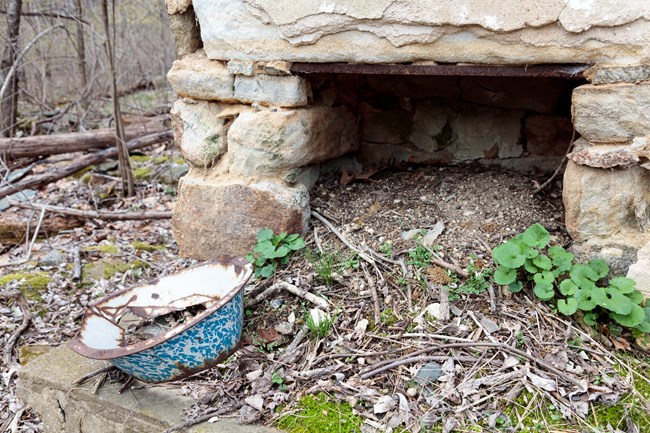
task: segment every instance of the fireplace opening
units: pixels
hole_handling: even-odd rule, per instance
[[[582,73],[584,66],[556,66],[506,67],[443,65],[356,65],[303,63],[293,65],[292,71],[305,77],[310,83],[314,105],[345,106],[358,116],[360,146],[354,157],[364,166],[378,167],[400,163],[443,164],[475,161],[488,165],[497,165],[522,172],[538,174],[552,172],[559,164],[574,136],[571,118],[571,96],[573,89],[585,83]]]

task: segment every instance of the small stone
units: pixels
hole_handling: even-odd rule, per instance
[[[255,73],[255,64],[253,61],[231,60],[227,62],[227,68],[229,73],[236,75],[253,76]]]
[[[257,394],[245,398],[245,402],[250,406],[259,411],[262,411],[264,404],[264,399],[261,395]]]
[[[272,300],[271,300],[269,304],[269,305],[272,309],[276,310],[280,308],[284,305],[284,300],[281,298],[276,298]]]
[[[288,322],[282,322],[275,325],[274,328],[277,332],[283,335],[289,335],[293,334],[293,324]]]
[[[291,69],[292,63],[285,61],[270,61],[266,62],[261,62],[257,63],[256,68],[257,73],[265,74],[269,75],[282,76],[291,75]]]
[[[421,229],[410,229],[412,230],[405,231],[401,233],[400,234],[400,238],[405,241],[407,241],[411,240],[416,237],[420,233]]]
[[[428,230],[424,236],[421,241],[423,245],[431,247],[444,230],[445,226],[442,221],[438,221],[432,229]]]
[[[639,155],[643,155],[646,150],[636,150],[632,147],[626,144],[622,145],[590,145],[585,143],[584,139],[577,140],[581,144],[579,150],[572,152],[567,156],[570,160],[578,164],[598,168],[605,168],[624,167],[637,164],[640,160]]]
[[[627,277],[635,280],[637,289],[643,293],[646,298],[650,297],[650,243],[648,243],[637,252],[637,261],[628,269]]]
[[[639,233],[638,222],[630,218],[634,213],[634,206],[638,204],[647,203],[648,198],[647,185],[650,185],[650,172],[637,166],[631,166],[627,169],[611,170],[605,170],[577,164],[569,160],[565,171],[562,194],[565,210],[565,219],[567,231],[574,240],[581,241],[591,238],[606,236],[612,236],[627,231]]]
[[[300,184],[290,187],[279,181],[271,179],[254,180],[229,176],[209,176],[199,171],[192,170],[180,180],[178,197],[172,220],[175,238],[183,255],[199,259],[208,260],[217,254],[244,255],[251,251],[257,242],[257,233],[260,227],[269,227],[275,232],[304,233],[309,219],[309,205],[307,188]]]
[[[618,65],[596,66],[585,73],[593,84],[608,84],[620,82],[633,83],[650,80],[650,65],[646,64],[642,64],[638,65],[626,65],[624,66]]]
[[[439,379],[443,375],[443,371],[441,366],[436,363],[432,362],[426,364],[420,368],[414,379],[416,383],[424,386],[433,382]]]
[[[408,396],[413,398],[417,396],[418,395],[418,391],[417,388],[413,387],[409,387],[406,392]]]
[[[39,259],[39,264],[43,266],[50,266],[55,267],[67,262],[67,258],[61,251],[57,250],[52,250],[43,257]]]

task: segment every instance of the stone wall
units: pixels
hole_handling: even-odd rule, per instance
[[[543,78],[476,77],[432,76],[399,76],[373,75],[359,78],[356,106],[361,128],[361,146],[356,155],[359,162],[365,165],[384,166],[401,162],[440,164],[473,161],[502,165],[528,172],[554,171],[570,144],[573,130],[570,115],[570,99],[572,89],[584,81]],[[329,78],[342,88],[350,76]],[[350,98],[351,92],[346,90],[346,99]],[[319,92],[313,84],[314,94]]]
[[[177,147],[191,166],[189,174],[182,178],[179,185],[179,196],[173,221],[176,238],[182,254],[208,260],[220,254],[245,254],[252,248],[259,228],[270,227],[276,231],[305,232],[309,216],[308,189],[319,176],[319,163],[336,158],[359,148],[357,117],[346,106],[311,105],[312,95],[308,80],[289,74],[285,64],[275,63],[266,65],[232,61],[224,62],[207,59],[203,51],[199,49],[175,62],[168,75],[169,82],[180,98],[171,109]]]
[[[303,232],[309,218],[308,189],[318,177],[321,164],[349,154],[363,164],[380,165],[398,162],[448,162],[472,160],[534,170],[553,170],[565,153],[574,126],[579,137],[570,156],[563,183],[567,230],[580,245],[613,261],[638,262],[629,271],[650,288],[650,272],[641,263],[650,263],[650,164],[650,2],[643,0],[548,0],[496,1],[384,0],[310,0],[290,3],[284,0],[167,0],[179,57],[168,78],[180,98],[172,112],[177,144],[193,168],[181,182],[174,222],[175,234],[183,254],[206,260],[220,253],[245,254],[255,242],[255,231],[261,227]],[[583,81],[540,78],[449,77],[309,74],[296,75],[291,62],[407,63],[416,67],[446,63],[473,65],[593,64]]]

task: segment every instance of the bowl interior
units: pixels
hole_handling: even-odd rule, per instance
[[[153,283],[123,290],[102,299],[90,306],[82,323],[81,331],[76,339],[71,342],[71,347],[80,354],[93,358],[106,359],[145,349],[170,338],[195,324],[227,303],[245,284],[252,274],[252,266],[239,258],[211,263],[188,269],[173,275],[164,277]],[[125,345],[125,329],[118,325],[120,319],[129,313],[144,319],[152,319],[176,311],[181,311],[196,305],[203,305],[206,309],[191,320],[158,336],[152,341],[139,342],[132,347]]]

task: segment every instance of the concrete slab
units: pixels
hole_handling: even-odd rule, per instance
[[[182,421],[183,410],[193,404],[193,398],[180,396],[177,390],[161,385],[152,385],[118,395],[119,384],[109,384],[102,387],[96,396],[91,393],[95,381],[79,386],[74,386],[73,382],[86,374],[108,365],[105,361],[97,361],[84,358],[71,351],[67,346],[60,346],[35,359],[19,372],[17,391],[18,396],[40,414],[45,426],[45,432],[86,433],[153,433],[160,432]],[[191,433],[278,433],[278,430],[260,426],[239,425],[232,419],[223,419],[213,424],[203,423],[184,431]]]

